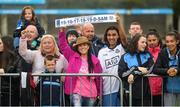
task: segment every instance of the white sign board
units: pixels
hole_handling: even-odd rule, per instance
[[[71,26],[80,24],[89,23],[103,23],[112,22],[116,22],[116,20],[115,15],[109,14],[105,14],[107,15],[92,15],[86,16],[74,17],[70,18],[56,19],[55,22],[55,26],[56,28],[66,26]]]

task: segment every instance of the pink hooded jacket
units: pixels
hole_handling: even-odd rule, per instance
[[[72,50],[68,44],[66,39],[66,35],[65,32],[59,32],[58,37],[58,41],[60,49],[63,54],[68,61],[69,62],[68,67],[66,71],[66,73],[79,73],[80,67],[82,61],[80,55],[76,52]],[[70,94],[72,93],[75,87],[76,82],[77,78],[76,76],[70,77],[71,76],[66,76],[65,79],[65,93],[69,95]],[[98,59],[93,55],[91,56],[94,67],[94,73],[102,73],[102,68]],[[100,92],[100,88],[102,91],[102,87],[99,87],[103,85],[100,85],[100,82],[103,82],[99,79],[102,79],[98,76],[95,77],[97,92],[98,96],[102,94],[102,92]]]

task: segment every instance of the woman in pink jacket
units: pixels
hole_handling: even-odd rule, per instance
[[[77,40],[75,46],[74,46],[76,51],[73,51],[68,44],[66,38],[65,28],[60,28],[59,35],[59,46],[61,51],[64,55],[67,60],[68,60],[69,64],[66,72],[69,73],[79,73],[83,74],[96,73],[101,73],[102,71],[102,69],[99,61],[95,56],[91,54],[90,49],[90,43],[87,38],[82,36],[77,38]],[[100,95],[100,86],[100,77],[98,76],[93,77],[83,76],[74,76],[72,77],[68,76],[66,77],[65,78],[65,94],[71,95],[70,96],[70,101],[73,106],[93,106],[95,101],[96,101],[96,97]]]
[[[157,29],[149,29],[149,31],[147,35],[146,34],[147,39],[148,49],[151,54],[152,54],[154,61],[155,62],[156,62],[158,55],[161,49],[162,43],[162,41],[161,41],[159,33],[155,30]],[[152,106],[161,106],[162,104],[162,97],[161,99],[162,93],[162,77],[150,77],[148,78],[149,80],[150,88],[151,90],[152,100],[151,102]]]

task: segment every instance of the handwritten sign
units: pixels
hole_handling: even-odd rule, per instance
[[[105,15],[92,15],[86,16],[74,17],[70,18],[56,19],[55,22],[55,26],[56,28],[66,26],[71,26],[79,24],[90,23],[103,23],[112,22],[116,22],[116,20],[115,15],[107,14]]]

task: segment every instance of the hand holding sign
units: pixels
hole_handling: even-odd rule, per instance
[[[118,13],[116,13],[115,16],[117,22],[121,22],[120,21],[121,17],[120,19],[120,14]]]

